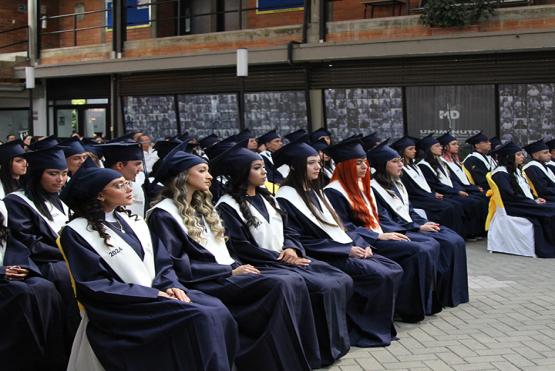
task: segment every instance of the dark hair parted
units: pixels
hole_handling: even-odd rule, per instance
[[[41,184],[41,179],[44,169],[41,169],[37,171],[30,171],[28,175],[25,179],[24,186],[24,192],[27,197],[32,200],[35,205],[37,209],[40,213],[51,221],[53,221],[53,218],[46,204],[47,199],[46,192],[43,188]]]
[[[81,217],[85,218],[88,223],[87,229],[90,227],[92,231],[97,231],[102,239],[103,239],[106,246],[113,247],[108,241],[110,236],[106,231],[106,227],[103,223],[105,219],[105,213],[100,202],[96,197],[88,199],[80,200],[71,204],[71,208],[73,212],[69,220],[72,220]],[[114,211],[126,213],[129,217],[134,217],[137,221],[138,219],[137,215],[131,213],[131,211],[119,205]]]
[[[311,190],[315,192],[323,203],[323,207],[328,209],[337,225],[343,228],[339,218],[336,214],[335,211],[329,203],[324,195],[322,183],[322,175],[317,179],[313,181],[309,180],[307,176],[307,157],[295,158],[290,167],[290,171],[284,182],[284,186],[289,186],[295,189],[300,195],[302,200],[319,222],[325,225],[333,225],[324,219],[320,211],[313,203],[310,196],[310,192]]]
[[[226,192],[239,204],[240,210],[247,223],[247,227],[257,227],[261,222],[252,213],[248,206],[247,195],[247,190],[249,183],[249,176],[252,165],[245,168],[240,173],[232,175],[226,185]],[[283,211],[277,207],[276,203],[268,189],[261,187],[256,187],[256,193],[261,195],[280,215],[283,215]]]
[[[13,192],[20,189],[20,182],[13,178],[12,171],[12,166],[14,159],[14,157],[0,162],[0,181],[3,187],[5,194]]]

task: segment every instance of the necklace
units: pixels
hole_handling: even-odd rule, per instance
[[[123,227],[123,226],[119,220],[114,216],[110,219],[114,218],[112,219],[115,221],[111,221],[105,220],[105,223],[110,223],[107,225],[111,225],[114,226],[119,229],[119,231],[123,234],[125,234],[126,233]],[[116,224],[118,225],[115,225]]]

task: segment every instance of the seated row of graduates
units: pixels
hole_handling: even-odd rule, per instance
[[[455,306],[468,300],[465,240],[448,228],[420,217],[411,207],[399,177],[402,168],[398,153],[385,145],[368,152],[368,158],[383,181],[370,180],[367,156],[358,140],[348,140],[327,148],[337,165],[331,182],[324,190],[318,180],[321,169],[319,152],[303,142],[291,142],[273,155],[276,162],[289,165],[290,173],[274,199],[265,187],[266,173],[262,157],[239,143],[228,142],[227,149],[208,164],[205,159],[183,151],[183,144],[175,148],[159,163],[155,176],[164,187],[144,220],[123,209],[133,203],[133,190],[121,172],[84,165],[64,187],[67,166],[63,152],[55,147],[25,154],[32,175],[24,190],[5,196],[10,234],[21,245],[5,240],[6,256],[16,247],[28,261],[39,262],[37,272],[56,285],[48,290],[57,301],[62,324],[47,326],[39,340],[41,351],[26,359],[32,369],[49,357],[62,365],[70,353],[69,369],[148,370],[153,368],[215,370],[229,369],[234,361],[239,369],[266,368],[296,370],[316,368],[330,364],[346,353],[351,345],[366,347],[389,345],[396,335],[393,319],[415,323],[447,306]],[[212,175],[228,175],[227,190],[214,208],[209,190]],[[69,265],[77,296],[84,309],[79,313],[73,297],[64,257]],[[23,274],[17,269],[29,270],[23,261],[12,261],[6,277]],[[7,279],[0,288],[3,293],[15,284],[30,284],[30,274],[22,280]],[[6,350],[21,347],[23,343],[6,338]],[[55,343],[67,351],[53,353],[48,350]],[[42,309],[48,306],[36,297],[33,303]],[[71,221],[58,233],[70,214],[68,208],[72,210]]]

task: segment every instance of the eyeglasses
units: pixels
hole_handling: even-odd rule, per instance
[[[118,190],[123,190],[127,188],[132,188],[132,187],[129,181],[124,181],[126,182],[122,182],[114,184],[112,187]]]

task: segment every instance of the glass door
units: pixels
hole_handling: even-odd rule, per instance
[[[83,126],[81,130],[82,134],[86,137],[95,137],[95,133],[100,133],[100,136],[106,136],[107,108],[85,108],[83,115]]]
[[[78,131],[78,119],[79,115],[78,112],[78,108],[59,108],[56,110],[56,114],[55,123],[56,123],[55,130],[55,134],[60,138],[65,138],[70,137],[73,133]]]

